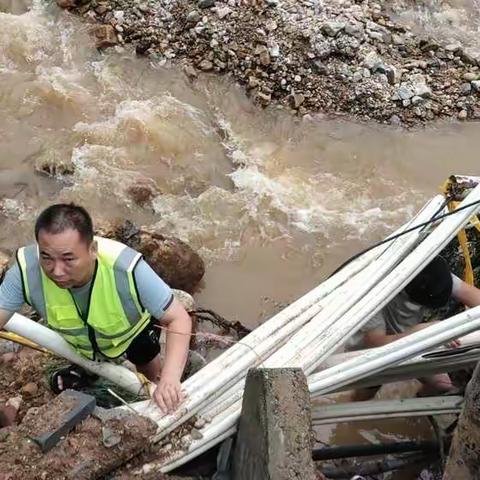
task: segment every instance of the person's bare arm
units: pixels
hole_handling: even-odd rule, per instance
[[[8,321],[13,316],[13,312],[8,311],[6,310],[0,309],[0,330],[4,328],[4,327]]]
[[[419,331],[432,325],[439,322],[437,321],[431,321],[418,324],[412,327],[407,329],[403,332],[398,334],[386,334],[385,331],[379,329],[375,329],[368,331],[364,334],[363,341],[364,345],[368,348],[379,347],[390,343],[405,337],[415,332]],[[459,345],[452,344],[452,347]]]
[[[155,400],[163,412],[170,412],[176,409],[183,398],[180,381],[188,356],[192,323],[190,317],[182,305],[178,300],[174,299],[172,303],[163,316],[160,321],[161,325],[167,328],[166,343],[166,351],[164,363],[161,373],[160,379],[154,394]]]
[[[455,299],[463,304],[468,307],[475,307],[480,305],[480,289],[477,288],[468,284],[462,280],[456,278],[456,284],[453,290],[452,294]]]

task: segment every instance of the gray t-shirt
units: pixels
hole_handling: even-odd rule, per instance
[[[141,259],[133,271],[141,303],[150,314],[155,318],[160,319],[170,305],[173,299],[173,294],[170,288],[153,270],[145,260]],[[25,302],[22,285],[21,274],[18,265],[16,263],[6,272],[4,280],[0,286],[0,309],[13,312],[18,312]],[[90,283],[81,287],[71,289],[71,292],[80,311],[84,314],[88,306]]]
[[[355,350],[367,348],[363,342],[363,337],[368,331],[379,330],[388,335],[392,335],[405,332],[408,329],[426,320],[429,309],[419,304],[410,301],[407,293],[403,289],[380,311],[376,314],[349,339],[346,345],[346,350]],[[452,297],[455,298],[462,282],[459,278],[452,274]]]
[[[410,301],[406,291],[401,291],[380,311],[376,314],[364,325],[355,333],[347,343],[346,350],[354,350],[366,348],[363,342],[363,337],[368,331],[379,330],[388,335],[401,333],[423,321],[427,312],[426,307]]]

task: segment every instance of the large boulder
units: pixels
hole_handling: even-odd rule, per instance
[[[205,265],[200,256],[186,243],[175,237],[164,235],[147,228],[139,228],[129,221],[122,222],[104,222],[97,229],[97,234],[109,238],[115,239],[142,253],[145,259],[158,275],[170,286],[175,289],[183,290],[192,294],[205,273]]]

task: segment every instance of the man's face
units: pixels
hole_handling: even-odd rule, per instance
[[[81,286],[87,283],[92,277],[94,269],[97,251],[96,242],[92,242],[89,246],[84,240],[82,240],[78,231],[72,229],[68,229],[63,232],[56,234],[52,234],[40,229],[38,237],[40,264],[46,275],[59,287],[64,289]]]

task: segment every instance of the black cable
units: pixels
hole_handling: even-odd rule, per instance
[[[467,204],[452,211],[438,216],[434,215],[431,219],[408,229],[374,244],[371,246],[359,252],[351,257],[337,268],[329,277],[333,276],[340,271],[346,266],[364,254],[372,250],[377,247],[397,239],[406,234],[407,234],[436,222],[437,221],[457,213],[463,210],[475,205],[480,204],[480,200]],[[439,211],[443,210],[445,206],[444,204]]]
[[[404,441],[400,442],[377,444],[353,445],[326,447],[319,448],[312,451],[312,459],[315,461],[322,461],[334,459],[380,455],[384,455],[397,453],[418,452],[431,453],[433,452],[438,453],[438,443],[431,441]]]

